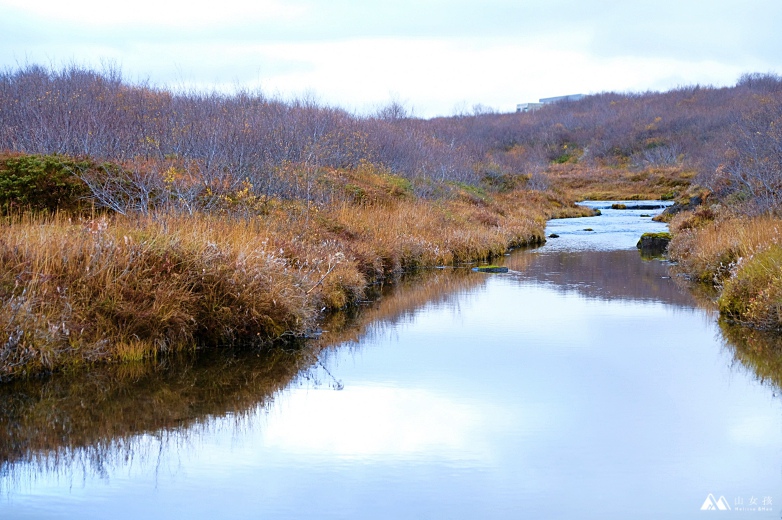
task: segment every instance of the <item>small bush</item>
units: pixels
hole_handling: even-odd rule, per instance
[[[22,210],[42,211],[75,210],[85,203],[85,199],[91,194],[86,184],[78,177],[78,172],[94,167],[89,161],[79,161],[59,156],[25,155],[0,158],[0,207],[4,214]]]

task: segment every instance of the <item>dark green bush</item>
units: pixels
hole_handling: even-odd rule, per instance
[[[94,166],[89,161],[80,161],[60,156],[20,155],[0,157],[0,209],[5,214],[19,210],[47,211],[64,210],[75,210],[85,204],[85,200],[90,194],[89,188],[78,176],[78,172]]]

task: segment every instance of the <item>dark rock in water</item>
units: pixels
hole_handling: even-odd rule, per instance
[[[669,217],[684,211],[692,210],[703,203],[703,198],[696,196],[689,198],[689,202],[683,204],[677,202],[670,206],[665,209],[660,216],[665,221],[670,220],[663,218],[667,216]]]
[[[666,204],[656,203],[634,204],[630,204],[616,203],[611,206],[612,209],[623,210],[650,210],[666,208],[667,206]]]
[[[484,266],[474,267],[472,270],[476,272],[493,273],[506,273],[509,271],[508,267],[499,266],[495,266],[491,265],[492,266]]]
[[[629,205],[627,207],[628,210],[647,210],[662,209],[667,207],[667,204],[635,204]]]
[[[558,238],[561,236],[555,233],[553,233],[549,235],[549,238]]]
[[[659,233],[644,233],[639,240],[636,247],[646,254],[662,253],[666,250],[671,239],[670,233],[664,232]]]

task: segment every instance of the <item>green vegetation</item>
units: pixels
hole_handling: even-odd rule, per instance
[[[97,168],[91,161],[77,161],[69,158],[58,156],[24,155],[12,155],[0,158],[0,208],[4,214],[28,210],[36,211],[77,210],[84,205],[90,194],[89,187],[77,176],[83,171]]]

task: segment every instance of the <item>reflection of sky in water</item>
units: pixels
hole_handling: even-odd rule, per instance
[[[656,301],[598,299],[512,275],[489,276],[486,284],[444,302],[429,305],[404,322],[377,330],[353,349],[333,349],[323,354],[324,365],[345,387],[334,391],[323,368],[312,375],[324,383],[315,385],[304,379],[279,395],[268,411],[259,410],[244,419],[216,418],[199,434],[190,435],[178,452],[156,455],[154,438],[145,460],[113,472],[106,481],[80,480],[41,485],[1,506],[24,519],[23,510],[38,518],[61,510],[78,511],[79,518],[135,518],[152,516],[262,518],[695,518],[707,494],[724,495],[732,506],[737,497],[770,497],[782,504],[782,415],[770,390],[729,365],[731,355],[721,348],[715,323],[701,311]],[[776,518],[778,513],[730,512],[730,518]]]
[[[315,458],[335,458],[354,461],[415,460],[467,461],[471,464],[487,464],[492,457],[492,447],[485,437],[485,426],[490,424],[494,430],[509,426],[505,410],[482,401],[468,398],[455,400],[452,395],[441,395],[428,388],[362,385],[350,385],[341,392],[294,390],[287,398],[283,408],[263,432],[265,443],[270,448]]]

